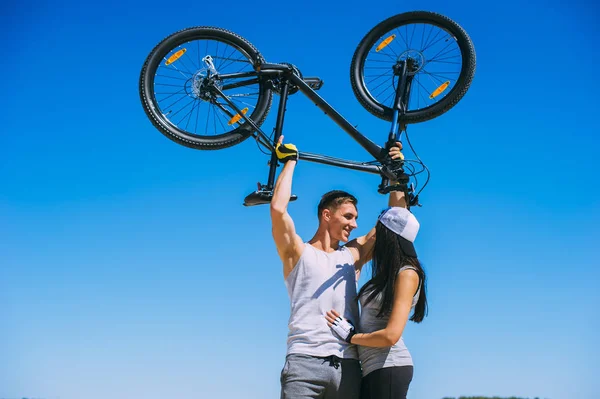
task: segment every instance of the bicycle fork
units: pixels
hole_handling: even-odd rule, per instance
[[[393,67],[394,75],[398,76],[398,82],[395,95],[392,122],[390,133],[385,147],[387,151],[400,140],[402,133],[406,131],[406,123],[403,122],[403,118],[407,111],[411,85],[413,77],[408,73],[410,67],[408,58],[407,60],[401,60]],[[413,188],[408,186],[408,176],[404,173],[403,166],[404,161],[390,161],[390,164],[385,166],[391,169],[396,176],[398,176],[398,181],[396,185],[389,186],[389,179],[383,175],[378,191],[383,194],[393,191],[404,191],[408,209],[419,201],[413,197]]]

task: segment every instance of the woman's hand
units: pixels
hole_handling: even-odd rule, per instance
[[[341,338],[346,342],[351,343],[351,339],[355,334],[355,328],[353,324],[348,320],[342,317],[338,312],[334,310],[327,311],[325,317],[328,323],[328,326]]]

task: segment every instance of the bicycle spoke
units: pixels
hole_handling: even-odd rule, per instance
[[[159,68],[162,68],[166,70],[166,71],[170,71],[177,72],[182,75],[185,79],[186,80],[190,79],[193,76],[191,75],[186,75],[180,70],[171,64],[171,65],[166,66],[164,65],[160,65]]]
[[[169,105],[170,106],[165,107],[161,107],[161,108],[167,110],[165,109],[170,109],[172,106],[176,104],[180,101],[186,98],[190,98],[186,96],[184,96],[182,97],[178,100]],[[164,100],[159,100],[159,104],[162,101]]]
[[[252,64],[246,59],[241,58],[239,59],[234,58],[230,58],[237,50],[233,48],[231,53],[226,57],[213,57],[221,60],[221,63],[218,69],[219,71],[223,69],[225,69],[231,65],[232,65],[237,62],[242,62],[240,63],[245,64],[247,65],[242,65],[242,69]],[[227,64],[223,64],[224,62],[228,62]]]
[[[395,90],[393,90],[391,94],[386,97],[386,98],[383,102],[382,100],[382,104],[387,104],[390,98],[395,95]],[[394,105],[393,103],[392,106]]]
[[[433,33],[434,26],[432,25],[430,25],[430,30],[424,44],[422,43],[420,47],[422,53],[423,50],[427,45],[431,36],[432,31]]]
[[[429,59],[431,60],[435,60],[436,58],[436,57],[440,56],[440,52],[441,53],[445,50],[450,46],[455,43],[455,42],[450,41],[452,42],[450,42],[441,50],[436,55]]]
[[[436,76],[437,75],[426,75],[428,76],[432,79],[435,79],[434,85],[438,85],[436,86],[438,87],[443,84],[444,84],[444,81]]]
[[[414,24],[413,30],[409,43],[409,48],[412,48],[412,42],[414,35],[417,25],[418,24]]]
[[[186,123],[186,131],[189,125],[190,120],[194,110],[199,106],[200,102],[201,101],[196,100],[192,108],[188,114],[185,116],[188,116],[188,119]]]
[[[178,61],[177,62],[181,64],[183,70],[191,75],[193,75],[193,72],[190,72],[189,66],[184,62],[185,58],[189,58],[189,55],[187,55],[187,51],[185,54],[184,52],[184,56],[180,57]],[[192,66],[191,70],[197,69]],[[171,64],[171,65],[175,66],[172,64]],[[192,64],[193,66],[193,63]]]
[[[419,51],[423,52],[427,50],[433,44],[429,44],[429,39],[428,39],[425,44],[425,47],[424,47]],[[438,30],[434,37],[431,40],[432,43],[435,42],[435,41],[439,35],[442,31],[440,30]]]
[[[226,68],[222,65],[236,50],[237,49],[233,48],[231,53],[227,56],[225,55],[226,51],[223,52],[223,56],[219,56],[218,52],[217,54],[216,54],[212,57],[216,64],[215,67],[217,71],[219,71]]]
[[[427,101],[429,100],[424,96],[423,97],[423,92],[420,90],[418,90],[420,95],[423,100],[423,105],[424,107],[428,106],[429,103],[431,103],[431,100]],[[430,94],[430,90],[429,90],[422,84],[420,79],[415,79],[417,80],[417,84],[423,89],[428,96]]]
[[[155,83],[156,86],[160,86],[177,87],[181,87],[181,85],[167,84],[159,83]]]
[[[395,87],[387,82],[382,82],[381,84],[374,88],[373,89],[374,94],[377,90],[378,89],[386,83],[388,83],[388,85],[386,86],[384,86],[383,90],[378,93],[380,94],[376,94],[375,97],[377,98],[382,96],[387,90],[391,89],[394,91],[395,91]]]
[[[216,120],[217,110],[216,112],[216,107],[213,106],[213,125],[214,131],[213,129],[215,136],[217,133]]]
[[[185,89],[181,89],[180,91],[173,93],[170,95],[166,97],[160,99],[162,100],[159,101],[163,101],[174,96],[174,95],[181,94],[185,93]],[[154,93],[157,94],[163,94],[163,93]],[[169,93],[165,93],[164,94],[168,94]]]
[[[213,107],[208,106],[207,114],[205,130],[203,131],[208,132],[208,126],[210,118],[210,112]]]
[[[178,114],[189,105],[195,101],[194,99],[191,99],[191,101],[181,108],[176,112],[172,114],[170,114],[170,117],[173,117]],[[186,97],[182,97],[182,99],[184,98]],[[180,123],[175,124],[177,125]],[[179,99],[178,101],[180,101]]]
[[[168,76],[166,75],[156,74],[156,76],[163,77],[171,79],[186,81],[189,79],[184,79],[184,78]]]
[[[248,60],[243,58],[237,59],[226,57],[214,57],[212,58],[219,59],[226,61],[230,61],[232,63],[237,62],[241,62],[246,64],[251,65],[251,64]],[[229,65],[226,65],[222,67],[224,68],[228,66]],[[233,51],[235,52],[235,48]]]
[[[197,53],[198,65],[201,65],[201,60],[200,53],[201,55],[200,48],[200,40],[198,40],[197,42],[196,40],[197,46]],[[195,133],[197,130],[196,128]]]
[[[194,133],[197,134],[198,130],[198,119],[200,112],[200,105],[199,105],[196,110],[196,119]]]
[[[192,70],[197,70],[199,69],[201,64],[195,65],[195,61],[190,57],[189,52],[186,51],[186,53],[184,53],[184,55],[181,59],[182,64],[187,67],[188,67],[186,63],[185,64],[184,59],[188,59],[189,61],[192,65]]]
[[[373,51],[368,54],[372,57],[379,56],[379,55],[384,56],[392,60],[391,62],[396,62],[397,58],[397,56],[398,55],[394,56],[383,51],[375,52]],[[372,58],[368,58],[367,61],[371,61],[371,60],[375,61],[376,60]],[[386,62],[390,62],[389,60],[382,60],[380,61]],[[389,47],[388,45],[386,48]]]
[[[394,64],[389,62],[391,61],[387,60],[378,60],[372,59],[368,59],[365,61],[365,65],[367,61],[370,62],[374,62],[383,63]]]
[[[363,69],[385,69],[393,72],[393,69],[390,67],[366,67]]]
[[[223,131],[227,131],[227,129],[225,125],[224,125],[222,120],[221,117],[221,115],[225,114],[223,112],[220,108],[216,107],[215,106],[215,110],[219,112],[216,114],[220,117],[218,119],[221,126],[223,129]]]
[[[384,74],[382,74],[373,79],[368,82],[365,83],[368,84],[372,83],[377,80],[381,78],[386,76],[388,74],[386,73]],[[365,76],[365,78],[367,77],[371,77],[369,76]]]
[[[394,86],[389,85],[387,86],[386,86],[378,93],[376,97],[379,98],[383,98],[388,92],[392,93],[390,95],[394,95],[396,91]],[[385,103],[387,101],[384,99],[383,103]],[[389,94],[388,97],[385,98],[389,98]]]
[[[417,80],[418,85],[423,88],[423,89],[425,92],[429,92],[429,90],[424,86],[422,85],[424,84],[420,83],[420,80]]]
[[[445,39],[450,38],[449,34],[447,37],[443,37],[432,43],[428,46],[422,50],[422,52],[426,52],[425,51],[441,41]]]
[[[454,59],[461,59],[461,57],[459,56],[451,56],[453,57],[440,58],[432,60],[430,61],[442,61]]]
[[[423,46],[423,41],[425,34],[425,27],[422,31],[421,40],[419,48],[422,48]]]
[[[425,74],[433,76],[438,76],[444,79],[453,81],[457,81],[457,78],[447,77],[449,76],[442,75],[439,73],[430,73],[424,69],[419,72],[423,72]]]
[[[432,60],[428,60],[427,63],[433,62],[436,63],[453,64],[457,65],[461,65],[463,63],[459,62],[450,62],[446,61]]]
[[[432,82],[435,88],[436,84],[438,86],[443,83],[443,81],[430,74],[426,76],[428,76]],[[435,81],[434,79],[435,77]]]
[[[219,46],[220,42],[218,41],[217,40],[216,45],[215,55],[218,57],[219,51]]]
[[[402,35],[402,34],[399,29],[400,28],[396,28],[396,31],[403,41],[407,49],[409,47],[408,44]]]
[[[389,58],[394,62],[398,59],[399,55],[393,50],[392,46],[389,46],[389,45],[384,49],[387,50],[392,51],[393,55],[386,52],[382,50],[379,51],[372,55],[384,55]]]
[[[420,107],[420,98],[421,98],[418,94],[422,94],[418,88],[417,88],[416,92],[417,92],[417,109],[421,108]],[[418,75],[417,74],[416,79],[418,84],[420,84],[419,80],[420,76]],[[415,91],[411,91],[411,93],[413,92]]]
[[[226,59],[229,62],[226,64],[220,69],[218,70],[225,69],[230,66],[237,62],[242,62],[242,67],[236,72],[239,72],[243,70],[250,65],[252,65],[250,63],[244,60]],[[243,65],[243,64],[247,64],[245,65]]]
[[[379,84],[378,85],[374,87],[372,91],[375,91],[376,90],[383,85],[387,83],[389,84],[390,83],[386,80],[385,80]]]
[[[184,57],[180,56],[178,56],[176,62],[180,64],[183,68],[189,75],[193,75],[193,71],[191,73],[187,66],[183,61]],[[167,65],[167,64],[164,65],[169,66],[170,66],[180,71],[178,67],[172,62]],[[165,62],[165,63],[168,62],[169,58],[165,57],[164,56]],[[173,55],[177,53],[176,52],[175,53],[174,50],[169,53]],[[181,48],[181,46],[179,46],[180,51],[186,49]],[[181,55],[184,55],[188,52],[186,51]]]
[[[437,59],[437,57],[441,57],[451,53],[454,51],[458,50],[460,52],[456,55],[452,57],[461,57],[460,50],[460,48],[459,47],[455,47],[447,51],[442,54],[438,54],[430,59]]]

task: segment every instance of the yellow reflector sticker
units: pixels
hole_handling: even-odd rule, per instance
[[[450,83],[450,81],[446,81],[446,82],[439,86],[429,97],[431,99],[435,98],[436,97],[446,90]]]
[[[170,57],[167,60],[165,64],[165,65],[169,65],[179,59],[186,51],[186,49],[185,48],[178,51]]]
[[[228,125],[231,125],[237,122],[242,118],[240,114],[236,114],[234,117],[229,120]],[[244,115],[247,113],[248,109],[247,107],[241,110]]]
[[[397,34],[393,34],[387,38],[381,43],[377,46],[376,51],[377,53],[388,45],[395,39],[396,35]]]

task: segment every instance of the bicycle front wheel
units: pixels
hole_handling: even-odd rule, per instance
[[[399,14],[379,23],[362,40],[356,50],[351,63],[351,81],[353,90],[361,105],[371,113],[379,118],[389,121],[393,119],[395,94],[398,81],[397,69],[401,62],[410,66],[408,73],[412,79],[406,112],[402,119],[403,123],[417,123],[432,119],[448,111],[465,95],[473,79],[476,62],[475,51],[471,40],[462,27],[452,20],[442,15],[424,11]]]
[[[263,123],[271,106],[272,92],[258,76],[256,69],[264,60],[256,48],[242,37],[223,29],[211,27],[193,27],[174,33],[159,43],[148,56],[141,71],[139,83],[140,98],[145,112],[156,128],[168,138],[187,147],[205,150],[219,149],[237,144],[250,136],[255,129],[241,116],[240,112],[259,126]],[[216,87],[225,97],[219,96]],[[234,103],[235,109],[227,102]]]

